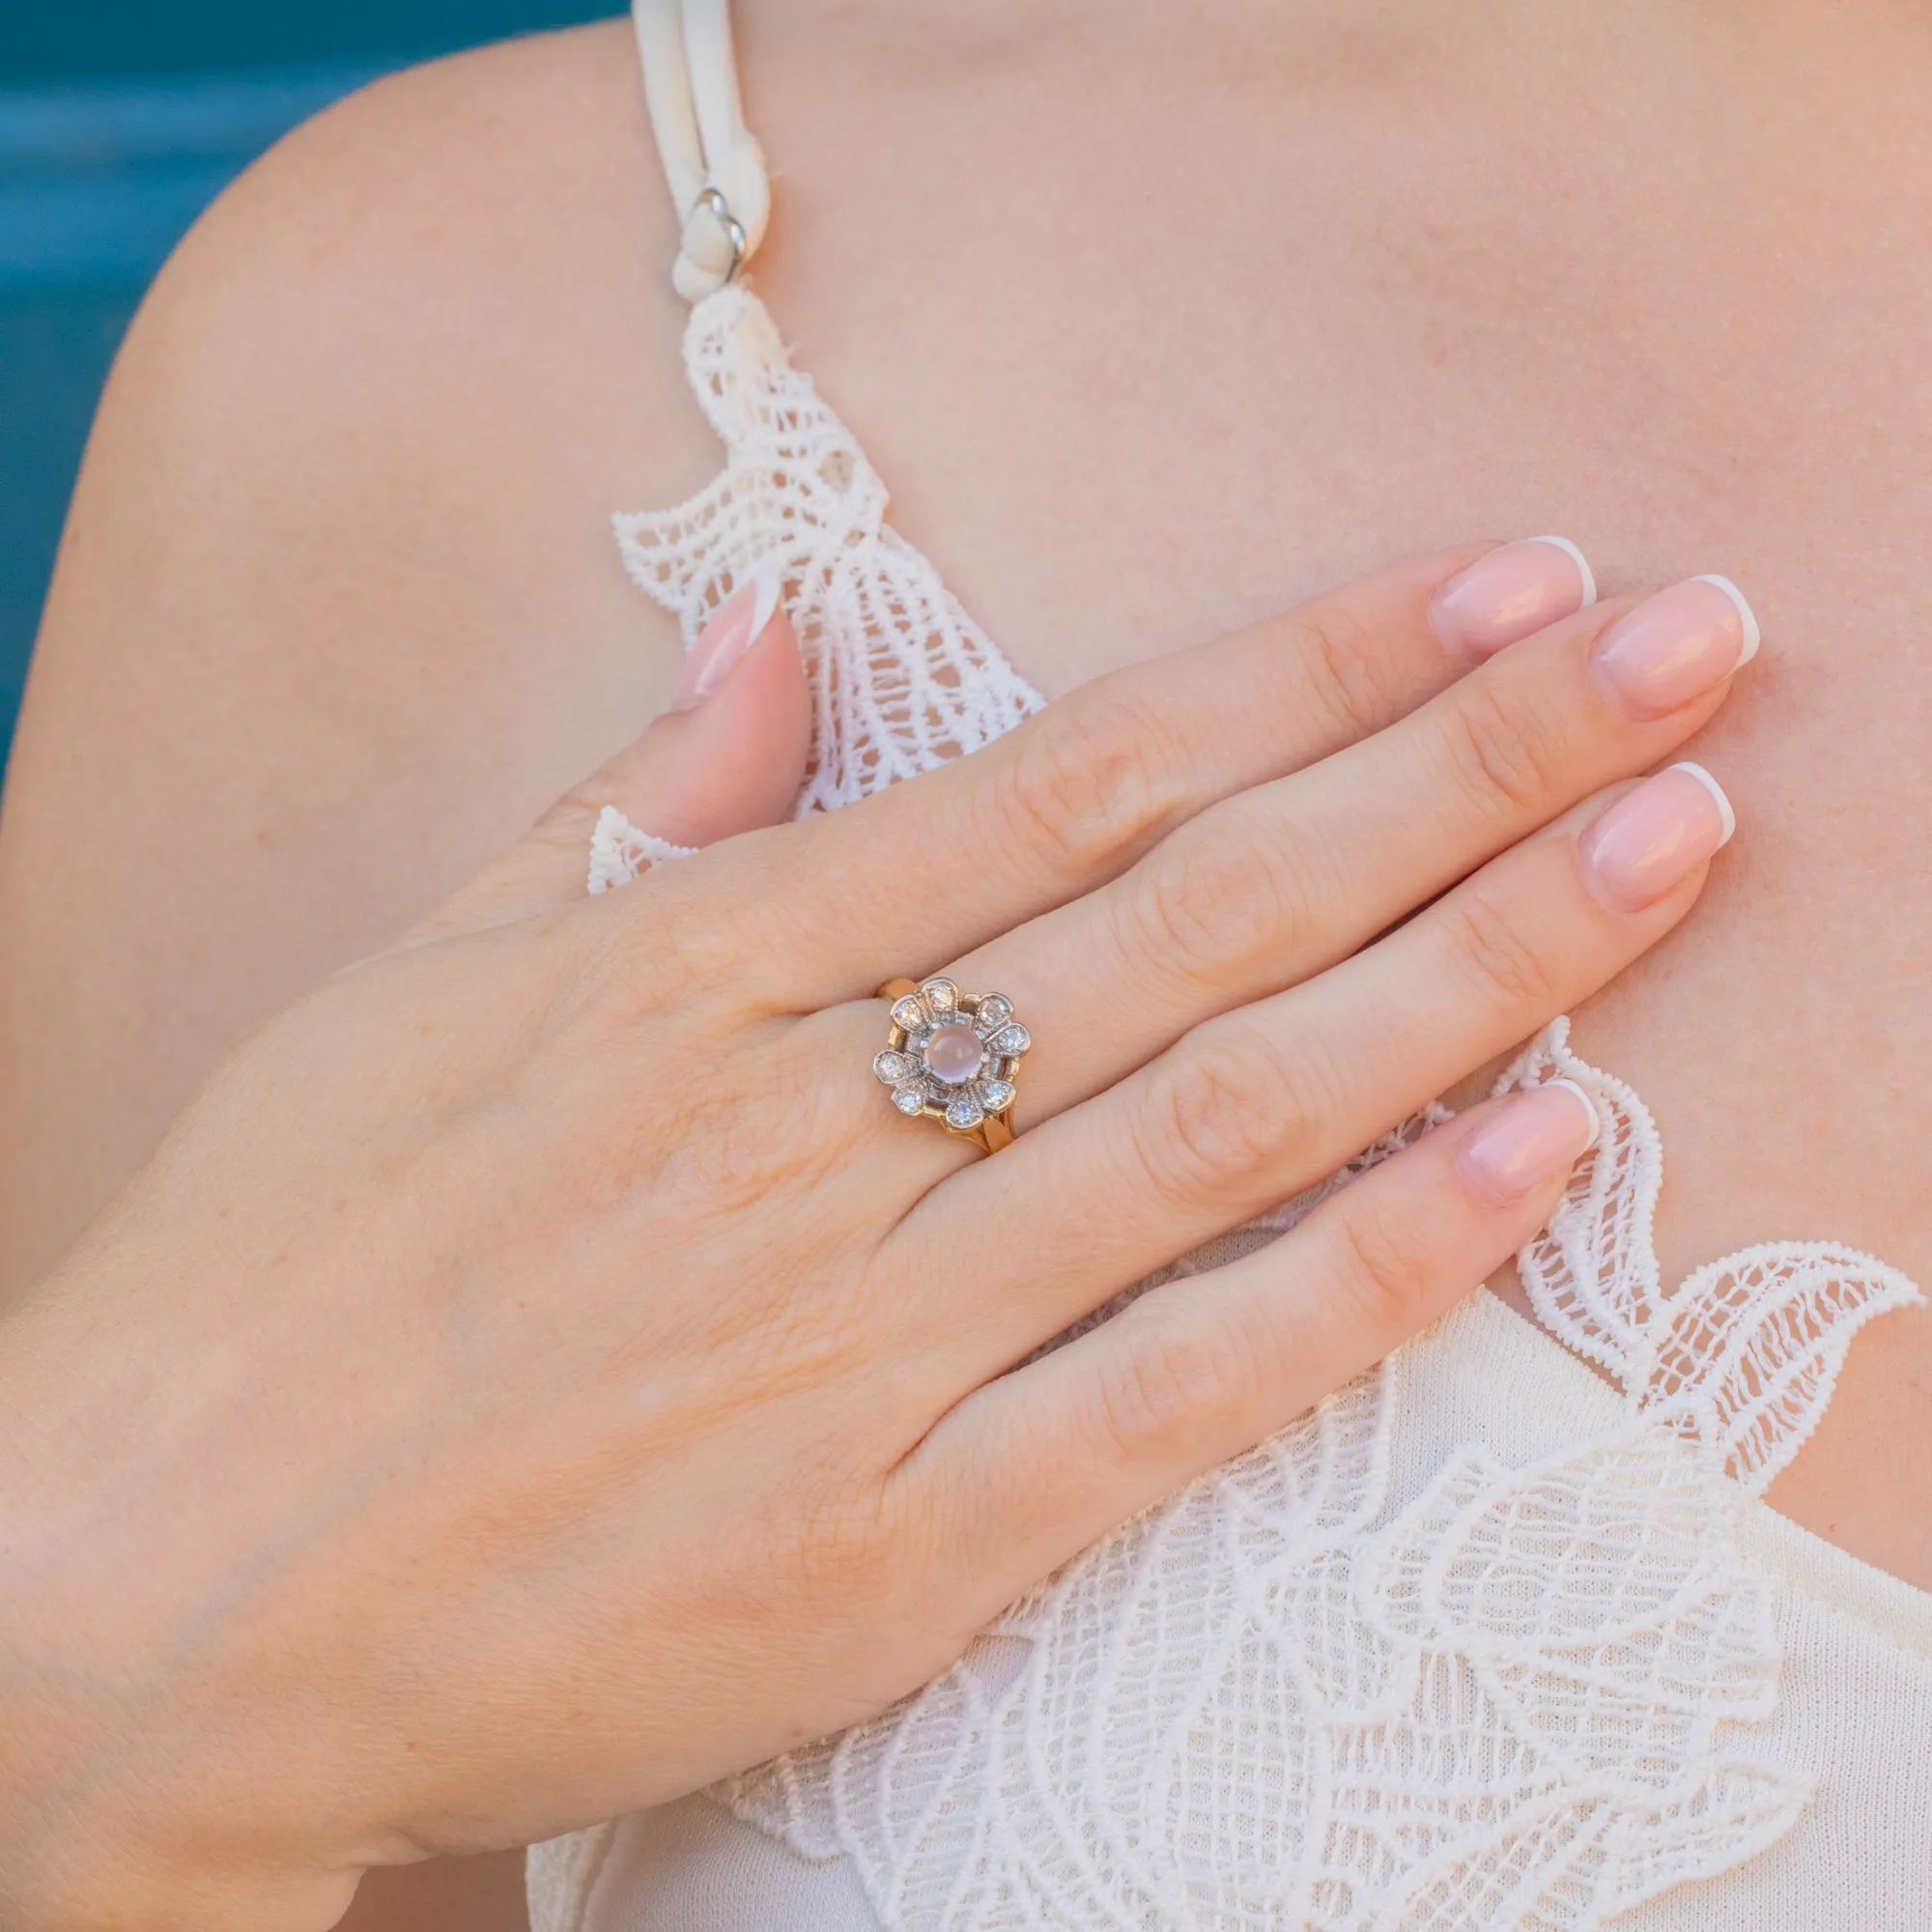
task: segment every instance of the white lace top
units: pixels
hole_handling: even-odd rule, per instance
[[[1856,1330],[1919,1294],[1882,1262],[1832,1243],[1774,1243],[1712,1262],[1666,1290],[1650,1240],[1663,1155],[1654,1122],[1634,1092],[1573,1055],[1561,1021],[1529,1047],[1498,1086],[1569,1076],[1596,1097],[1605,1129],[1548,1230],[1518,1258],[1541,1328],[1484,1293],[1278,1435],[1105,1539],[1009,1609],[945,1676],[873,1720],[673,1805],[532,1849],[529,1887],[534,1932],[1590,1932],[1599,1926],[1923,1932],[1932,1925],[1932,1599],[1807,1535],[1757,1500],[1817,1425]],[[777,560],[814,690],[814,748],[800,812],[830,809],[983,744],[1042,703],[885,519],[886,491],[851,435],[788,360],[766,310],[739,280],[697,299],[685,345],[691,382],[727,451],[724,473],[681,508],[615,520],[627,567],[695,638],[706,617],[759,562]],[[1163,1273],[1189,1273],[1281,1234],[1324,1193],[1447,1116],[1431,1109],[1319,1188]],[[592,862],[592,890],[617,885],[673,851],[607,812]]]

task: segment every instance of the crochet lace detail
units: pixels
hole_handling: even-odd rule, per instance
[[[1548,1029],[1505,1078],[1519,1085],[1560,1076],[1576,1079],[1596,1096],[1605,1130],[1598,1149],[1574,1176],[1559,1215],[1518,1257],[1519,1271],[1540,1320],[1552,1334],[1618,1379],[1631,1416],[1673,1432],[1727,1473],[1746,1496],[1760,1497],[1813,1433],[1827,1406],[1853,1338],[1875,1316],[1923,1300],[1908,1277],[1862,1252],[1831,1242],[1779,1242],[1755,1246],[1696,1268],[1670,1295],[1662,1293],[1651,1232],[1662,1174],[1662,1142],[1649,1112],[1629,1086],[1587,1065],[1569,1050],[1567,1018]]]
[[[696,848],[677,845],[637,828],[614,807],[603,807],[592,835],[588,866],[587,892],[593,895],[632,882],[657,863],[692,856]]]
[[[1726,1872],[1789,1831],[1811,1795],[1807,1777],[1764,1756],[1752,1733],[1772,1714],[1778,1676],[1769,1580],[1739,1547],[1742,1513],[1816,1426],[1855,1330],[1876,1315],[1921,1298],[1903,1275],[1832,1244],[1774,1244],[1710,1264],[1662,1295],[1650,1233],[1662,1161],[1655,1124],[1630,1089],[1575,1057],[1559,1021],[1502,1078],[1497,1091],[1568,1076],[1595,1097],[1605,1127],[1548,1229],[1518,1260],[1542,1322],[1623,1382],[1618,1424],[1518,1467],[1474,1442],[1453,1450],[1406,1504],[1390,1492],[1390,1440],[1421,1338],[1288,1429],[1099,1543],[1013,1607],[945,1676],[874,1720],[725,1783],[715,1796],[807,1857],[850,1856],[888,1932],[1117,1932],[1124,1926],[1238,1932],[1291,1925],[1331,1932],[1586,1932],[1668,1888]],[[1265,1221],[1264,1236],[1286,1231],[1322,1196],[1444,1117],[1435,1109]]]
[[[837,807],[984,745],[1044,704],[954,600],[928,560],[886,525],[887,491],[853,436],[789,361],[770,315],[740,282],[698,301],[690,318],[683,353],[693,388],[727,451],[724,473],[683,505],[663,514],[620,515],[612,520],[626,567],[641,588],[679,618],[688,650],[708,617],[759,564],[771,560],[781,572],[782,597],[807,664],[813,698],[813,744],[798,813]]]

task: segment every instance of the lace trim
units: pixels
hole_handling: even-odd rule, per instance
[[[1752,1496],[1759,1496],[1794,1458],[1823,1417],[1854,1336],[1872,1318],[1923,1300],[1908,1277],[1862,1252],[1835,1243],[1764,1243],[1700,1266],[1665,1298],[1651,1234],[1662,1172],[1662,1142],[1648,1110],[1628,1085],[1582,1063],[1568,1047],[1569,1020],[1550,1027],[1506,1075],[1498,1090],[1557,1077],[1573,1078],[1596,1098],[1605,1130],[1595,1157],[1575,1174],[1558,1217],[1518,1258],[1521,1279],[1541,1321],[1553,1335],[1617,1378],[1633,1410],[1701,1446]]]
[[[688,650],[710,614],[760,563],[774,562],[809,670],[813,697],[813,746],[797,813],[835,808],[989,743],[1044,703],[959,606],[927,559],[886,525],[887,491],[851,433],[789,362],[772,319],[742,282],[706,298],[693,309],[685,340],[686,367],[701,407],[726,448],[727,468],[711,485],[669,513],[616,516],[613,523],[626,568],[641,588],[679,618]]]
[[[601,811],[593,831],[588,863],[587,892],[593,895],[633,881],[658,863],[693,856],[696,848],[676,845],[636,828],[615,807],[606,806]]]
[[[888,1932],[1091,1932],[1140,1924],[1234,1932],[1291,1923],[1338,1932],[1469,1932],[1493,1926],[1585,1932],[1670,1888],[1728,1871],[1788,1832],[1812,1793],[1805,1776],[1752,1754],[1750,1731],[1773,1713],[1778,1665],[1768,1579],[1739,1547],[1743,1511],[1814,1427],[1858,1325],[1921,1297],[1898,1272],[1843,1248],[1781,1243],[1711,1264],[1662,1298],[1649,1229],[1662,1164],[1655,1123],[1629,1089],[1571,1053],[1566,1020],[1550,1028],[1498,1082],[1498,1092],[1562,1075],[1593,1094],[1606,1128],[1547,1233],[1519,1261],[1545,1324],[1624,1380],[1621,1423],[1519,1468],[1474,1443],[1456,1449],[1406,1505],[1390,1495],[1389,1446],[1404,1376],[1425,1336],[1307,1417],[1097,1545],[1008,1612],[951,1672],[882,1717],[717,1788],[734,1812],[810,1857],[850,1856]],[[1322,1196],[1445,1117],[1435,1108],[1266,1221],[1270,1236],[1290,1228]]]

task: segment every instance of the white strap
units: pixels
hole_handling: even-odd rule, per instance
[[[761,150],[744,126],[726,0],[633,0],[633,15],[643,70],[647,106],[683,234],[672,279],[680,294],[694,303],[732,281],[763,239],[770,209],[769,180]]]

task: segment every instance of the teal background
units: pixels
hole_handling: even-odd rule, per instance
[[[328,0],[306,8],[270,0],[0,0],[0,760],[3,764],[67,499],[103,377],[144,288],[179,236],[220,188],[286,129],[375,73],[468,45],[610,14],[611,0]]]

